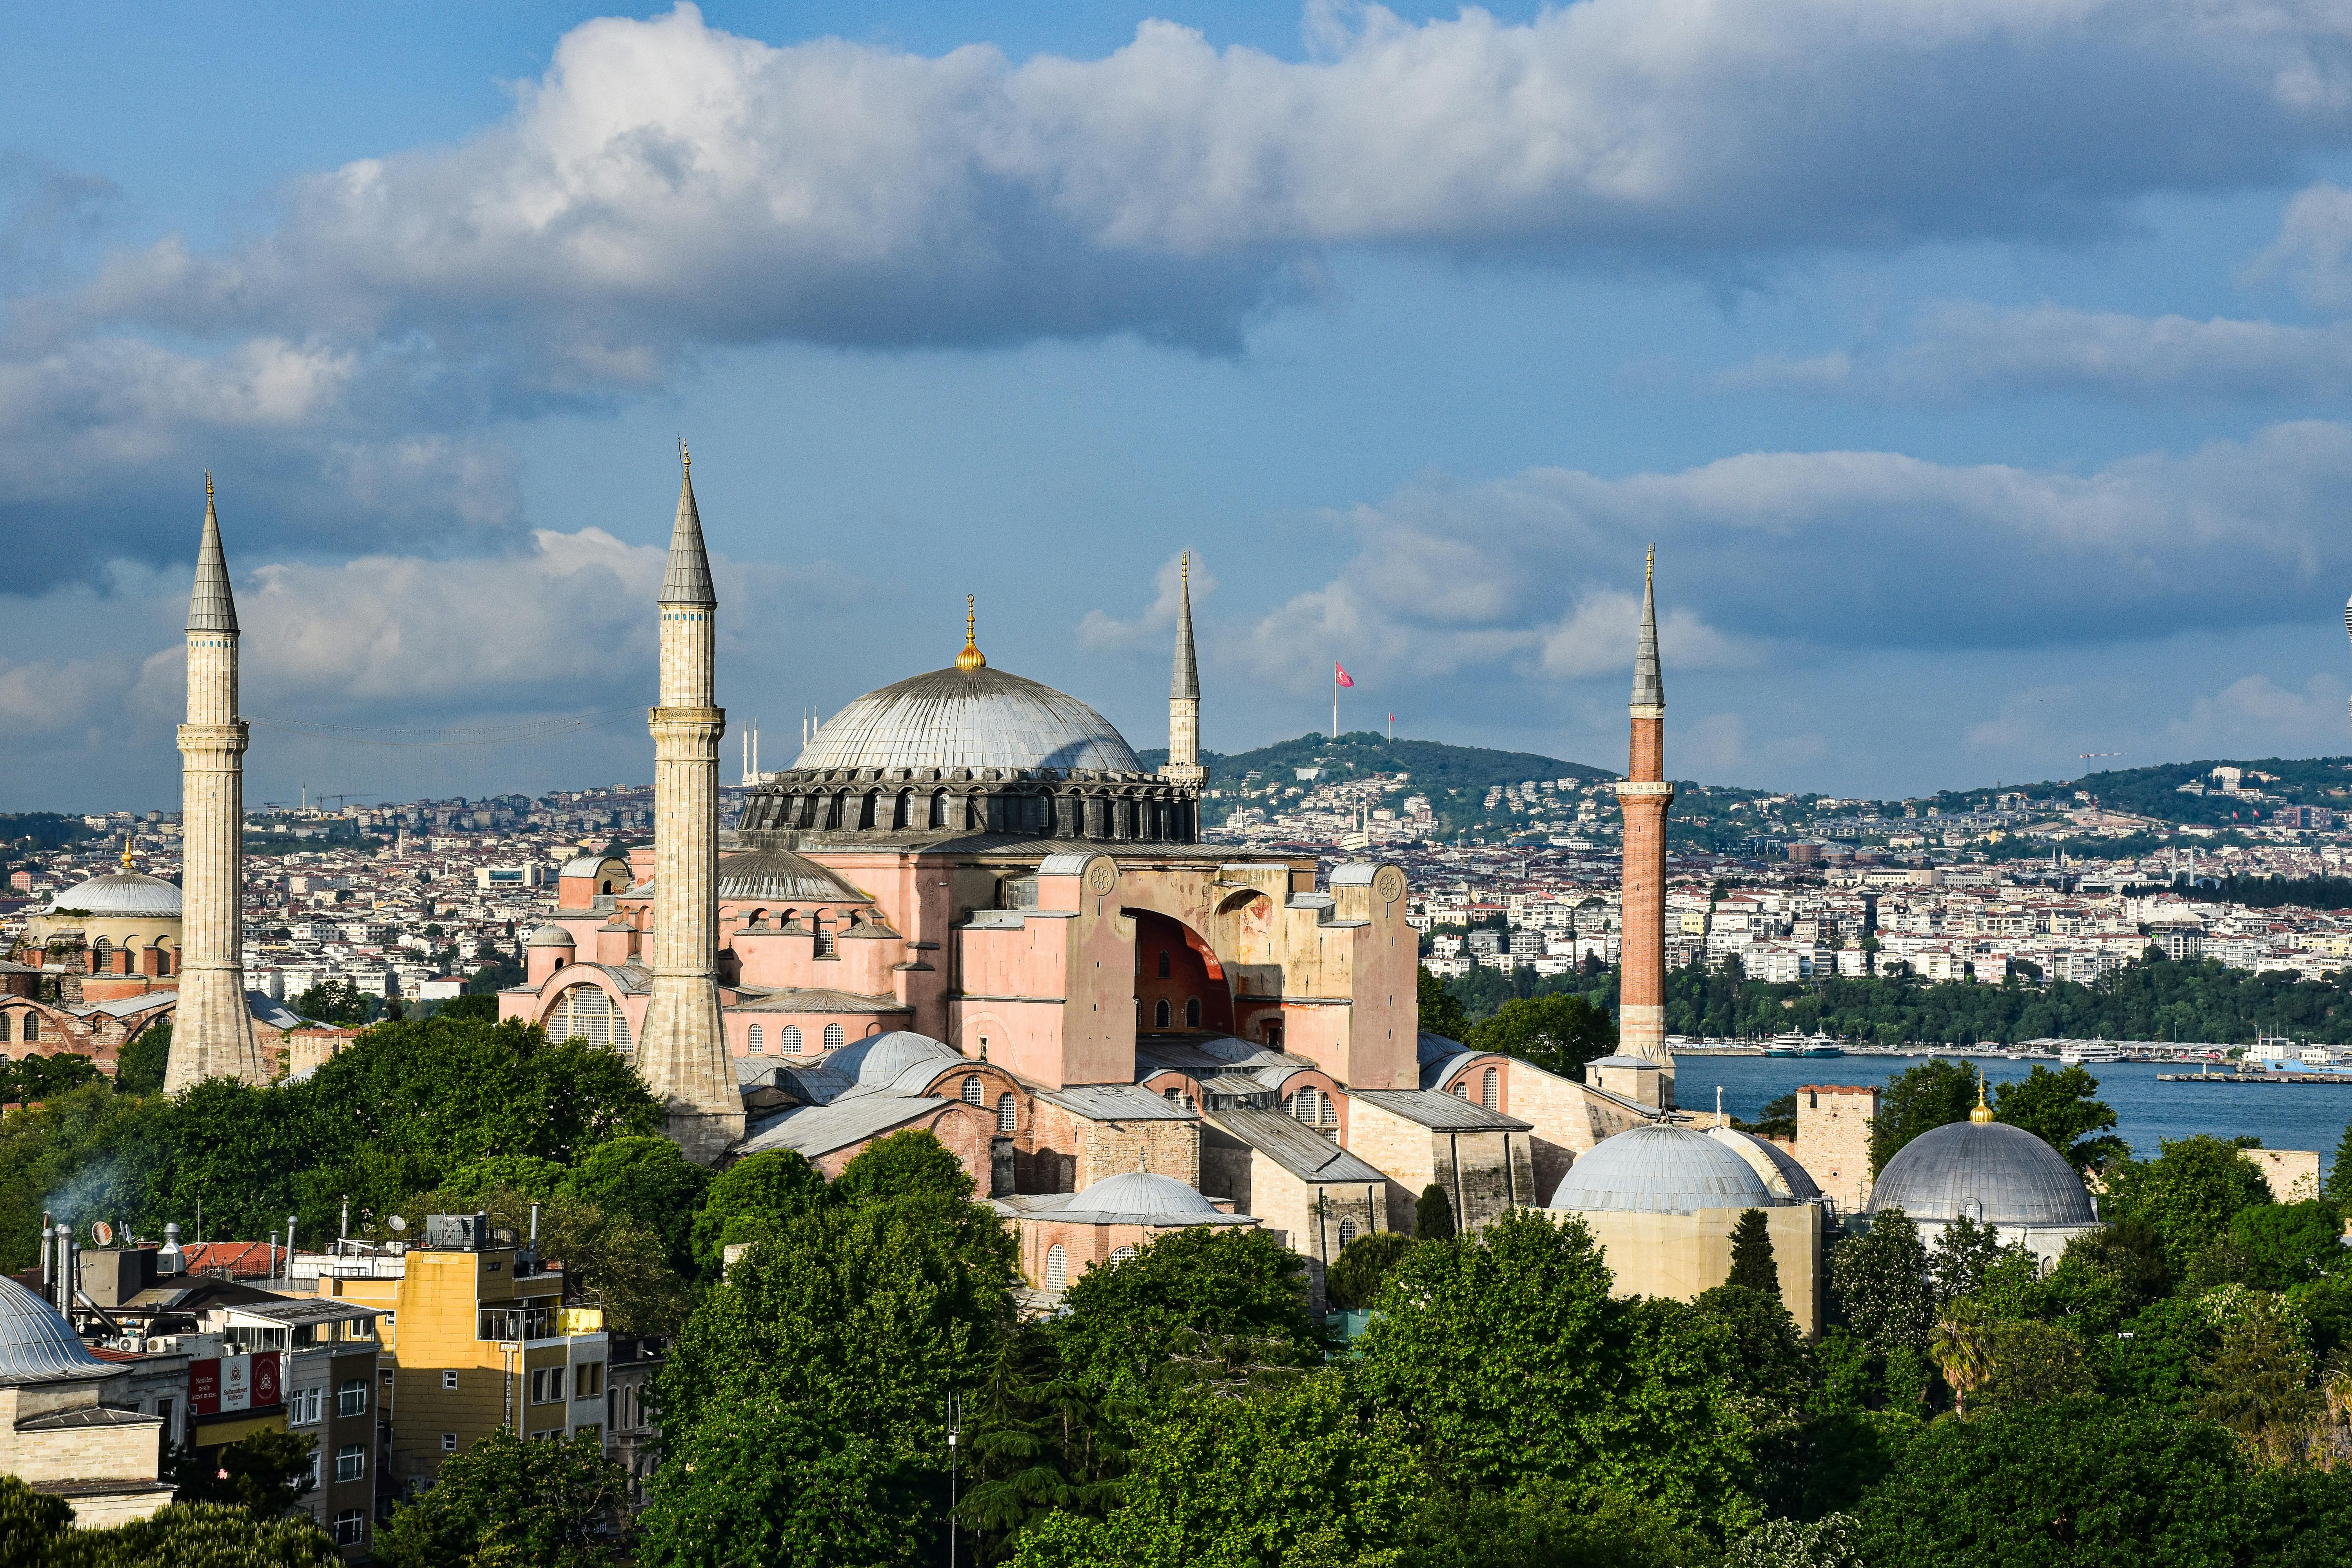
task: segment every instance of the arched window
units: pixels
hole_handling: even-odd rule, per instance
[[[39,1017],[37,1014],[27,1011],[23,1016],[22,1040],[26,1043],[34,1043],[39,1039]]]
[[[983,1104],[982,1081],[977,1075],[968,1075],[961,1084],[961,1100],[973,1105]]]
[[[781,1035],[781,1044],[783,1054],[803,1054],[803,1033],[797,1026],[783,1026]]]
[[[1171,974],[1171,952],[1164,949],[1160,951],[1158,958],[1158,977],[1168,978]]]
[[[1456,1081],[1454,1087],[1453,1091],[1456,1098],[1465,1100],[1469,1098],[1467,1079]]]
[[[1186,1026],[1191,1028],[1197,1028],[1201,1026],[1202,1011],[1201,1000],[1197,997],[1189,998],[1186,1006]]]
[[[825,917],[821,910],[811,915],[811,926],[814,935],[814,955],[820,957],[832,955],[835,952],[835,937],[827,929]]]
[[[1017,1130],[1017,1108],[1014,1095],[1008,1091],[1000,1095],[997,1104],[997,1134],[1003,1136],[1013,1136]]]
[[[1066,1289],[1067,1282],[1067,1258],[1065,1247],[1057,1243],[1049,1247],[1046,1258],[1045,1288],[1049,1291],[1057,1292]]]
[[[747,1033],[747,1046],[748,1053],[753,1055],[764,1055],[764,1026],[756,1023],[749,1026]]]
[[[845,1043],[845,1030],[839,1023],[830,1023],[824,1027],[823,1041],[824,1048],[829,1051],[839,1047]]]
[[[1171,1008],[1170,1001],[1163,997],[1155,1004],[1155,1026],[1162,1030],[1171,1026]]]
[[[1356,1238],[1357,1228],[1351,1218],[1342,1218],[1339,1227],[1339,1238],[1342,1250]]]
[[[942,789],[933,792],[930,801],[928,825],[932,827],[943,827],[947,826],[948,792]]]
[[[1136,1256],[1138,1248],[1130,1244],[1116,1247],[1110,1255],[1109,1261],[1115,1264],[1128,1260]]]
[[[1318,1091],[1311,1088],[1299,1090],[1295,1100],[1295,1115],[1297,1120],[1309,1125],[1313,1125],[1318,1121],[1316,1103],[1319,1097]]]
[[[12,1026],[11,1020],[14,1015],[7,1013],[0,1013],[0,1043],[10,1042]]]
[[[1335,1128],[1338,1123],[1336,1101],[1329,1094],[1318,1094],[1320,1124],[1326,1128]]]
[[[594,1047],[628,1046],[625,1019],[597,985],[583,984],[565,989],[548,1016],[547,1031],[551,1038],[561,1040],[579,1038]],[[614,1026],[616,1019],[619,1026],[617,1038]]]
[[[1498,1110],[1500,1099],[1499,1068],[1490,1067],[1485,1070],[1482,1087],[1482,1103],[1487,1110]]]

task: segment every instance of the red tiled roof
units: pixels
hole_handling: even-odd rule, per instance
[[[184,1246],[185,1272],[231,1278],[266,1278],[272,1270],[273,1260],[282,1262],[284,1255],[267,1242],[219,1242]]]

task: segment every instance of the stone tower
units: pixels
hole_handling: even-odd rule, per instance
[[[718,769],[725,714],[714,705],[715,596],[690,478],[690,456],[682,449],[682,480],[667,566],[660,596],[659,692],[648,723],[656,746],[656,869],[652,916],[652,982],[637,1064],[644,1079],[668,1110],[668,1134],[691,1159],[709,1163],[743,1134],[740,1094],[723,1036],[717,981]]]
[[[1189,553],[1186,550],[1180,561],[1180,600],[1170,701],[1169,763],[1159,770],[1160,776],[1197,789],[1204,784],[1207,773],[1198,763],[1200,693],[1189,591]]]
[[[1661,1105],[1675,1105],[1675,1062],[1665,1045],[1664,977],[1665,817],[1675,792],[1664,777],[1663,752],[1664,694],[1655,626],[1653,545],[1645,567],[1644,595],[1632,695],[1630,756],[1626,778],[1616,786],[1623,820],[1623,867],[1622,878],[1620,1051],[1656,1062],[1659,1068]]]
[[[242,968],[242,757],[247,746],[247,727],[238,716],[238,626],[208,473],[205,511],[186,631],[186,721],[176,735],[183,760],[184,826],[182,973],[165,1082],[167,1091],[177,1092],[208,1078],[230,1077],[258,1084],[268,1077],[245,994]]]

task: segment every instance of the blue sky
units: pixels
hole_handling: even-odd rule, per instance
[[[611,15],[549,5],[11,8],[0,76],[0,806],[172,805],[178,635],[206,467],[216,472],[247,634],[247,711],[274,723],[413,731],[625,708],[649,697],[653,591],[686,435],[724,596],[721,700],[780,764],[799,714],[947,660],[972,592],[992,659],[1096,703],[1140,746],[1160,742],[1174,557],[1194,550],[1208,746],[1233,751],[1327,724],[1331,658],[1358,678],[1342,722],[1610,763],[1619,757],[1642,548],[1658,541],[1673,771],[1703,779],[1870,795],[2074,773],[2085,751],[2137,761],[2345,752],[2352,552],[2352,31],[2330,5],[1592,0],[1549,7],[724,5]],[[404,773],[263,729],[249,760],[257,799],[322,783],[475,791],[646,775],[649,745],[625,723],[562,753],[450,747]]]

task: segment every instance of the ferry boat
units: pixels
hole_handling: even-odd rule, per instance
[[[1808,1044],[1799,1054],[1807,1058],[1841,1058],[1844,1053],[1840,1046],[1822,1039]]]
[[[1792,1030],[1773,1038],[1766,1049],[1767,1057],[1789,1058],[1841,1058],[1843,1054],[1843,1049],[1824,1034],[1817,1033],[1810,1037],[1802,1036]]]
[[[2116,1063],[2126,1059],[2126,1054],[2121,1047],[2095,1040],[2086,1043],[2071,1043],[2061,1047],[2057,1057],[2061,1063],[2071,1066]]]

